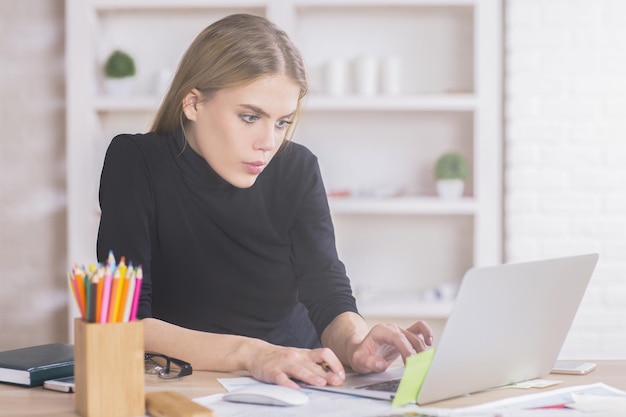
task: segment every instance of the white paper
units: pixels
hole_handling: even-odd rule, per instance
[[[626,397],[610,397],[586,394],[574,394],[575,403],[569,406],[577,410],[589,412],[594,411],[600,411],[621,412],[621,416],[626,415]]]
[[[305,417],[314,416],[337,417],[385,417],[415,415],[410,413],[418,413],[423,416],[448,417],[593,417],[621,417],[625,416],[626,393],[602,383],[578,386],[545,391],[468,407],[451,409],[412,405],[392,409],[390,402],[302,388],[309,397],[309,401],[306,405],[298,407],[284,407],[233,403],[222,400],[223,394],[195,398],[194,401],[211,409],[221,417]],[[217,379],[227,391],[251,385],[262,383],[248,377]],[[556,404],[578,404],[580,409],[531,409]],[[599,403],[609,404],[611,408],[598,409]]]
[[[469,412],[489,410],[525,410],[552,405],[563,404],[575,404],[578,398],[582,395],[590,395],[606,399],[617,398],[626,398],[626,392],[614,388],[602,383],[596,383],[594,384],[568,387],[540,392],[496,401],[468,407],[458,408],[455,411],[464,412]],[[568,410],[572,416],[577,415],[571,408]],[[542,411],[547,412],[544,408]]]
[[[264,405],[257,405],[227,402],[222,400],[222,393],[205,397],[195,398],[194,401],[211,409],[221,417],[309,417],[313,416],[336,417],[362,417],[389,416],[396,410],[391,407],[391,402],[335,393],[330,393],[303,388],[302,391],[309,396],[309,401],[305,406],[287,407]],[[261,383],[249,377],[217,379],[228,392],[238,388]]]

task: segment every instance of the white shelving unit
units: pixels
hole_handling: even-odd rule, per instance
[[[338,251],[345,262],[363,313],[370,318],[422,319],[446,319],[451,302],[423,302],[423,294],[441,283],[459,283],[464,271],[473,266],[493,264],[501,261],[501,19],[501,0],[228,0],[66,0],[68,223],[68,263],[94,261],[98,219],[97,194],[99,175],[106,146],[116,133],[146,131],[163,94],[154,90],[155,73],[162,69],[174,70],[182,53],[196,34],[213,21],[231,13],[242,12],[266,16],[286,30],[301,49],[311,75],[311,90],[295,139],[317,153],[329,193],[349,191],[348,197],[330,197],[330,205],[336,227]],[[326,94],[322,68],[331,58],[351,61],[364,54],[379,58],[395,55],[402,64],[400,94],[363,96],[350,92],[340,97]],[[432,168],[437,155],[452,149],[462,152],[471,160],[472,172],[462,199],[448,202],[436,197]],[[135,57],[138,69],[136,94],[127,98],[106,97],[101,90],[101,64],[112,48],[123,48]]]

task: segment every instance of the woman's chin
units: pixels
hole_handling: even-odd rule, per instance
[[[258,175],[245,175],[240,177],[228,179],[225,180],[228,182],[232,185],[237,188],[244,189],[252,187],[255,183],[258,177]]]

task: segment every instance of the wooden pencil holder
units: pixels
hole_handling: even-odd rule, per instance
[[[77,318],[75,322],[74,370],[75,382],[75,402],[76,410],[82,417],[123,417],[144,416],[145,413],[143,323],[139,321],[116,323],[89,323]]]

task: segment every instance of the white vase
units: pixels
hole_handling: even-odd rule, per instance
[[[464,181],[460,179],[447,179],[445,180],[438,180],[436,184],[438,194],[441,198],[446,199],[458,199],[462,197],[464,189]]]
[[[107,95],[118,97],[128,97],[133,93],[135,81],[135,77],[126,77],[122,78],[108,78],[104,80],[104,88]]]

